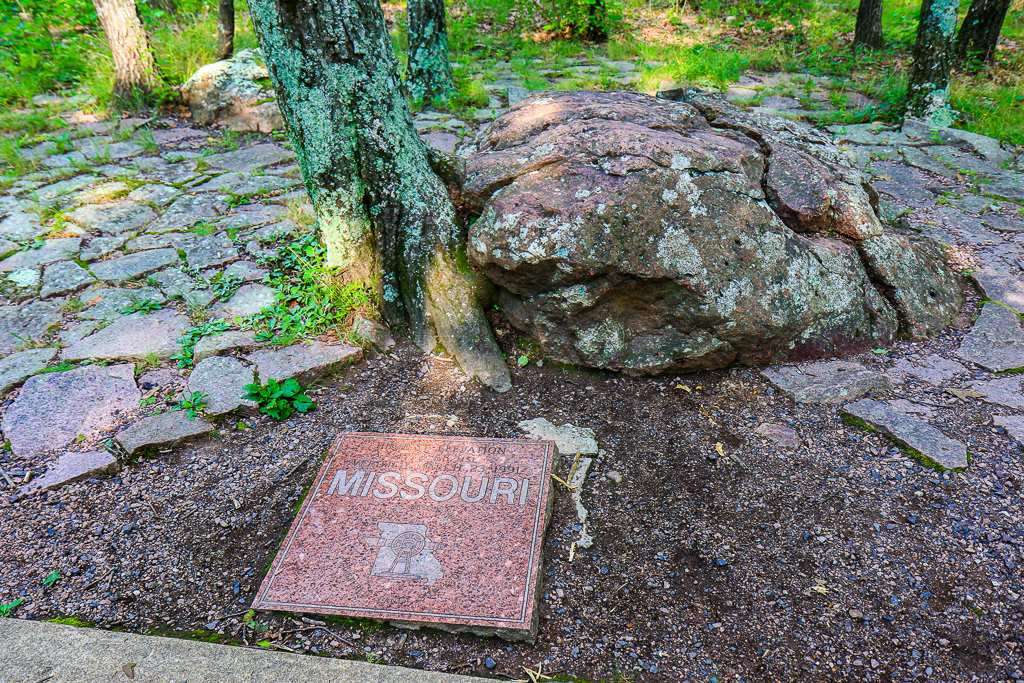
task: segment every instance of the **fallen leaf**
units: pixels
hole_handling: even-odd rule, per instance
[[[690,387],[681,384],[677,384],[675,387],[676,389],[680,389],[685,391],[689,393],[691,393],[691,391]]]
[[[972,388],[963,389],[953,388],[943,388],[944,391],[949,394],[964,400],[971,398],[983,398],[985,395]]]
[[[824,586],[819,585],[815,585],[810,588],[810,590],[814,591],[820,594],[825,595],[828,593],[828,589]]]
[[[135,679],[134,667],[137,665],[134,663],[127,663],[122,665],[122,670],[125,675],[130,679]]]
[[[722,443],[718,442],[717,442],[715,446],[716,450],[721,457],[725,457],[726,453],[725,455],[724,449]]]

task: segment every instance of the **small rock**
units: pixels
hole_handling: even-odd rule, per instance
[[[784,425],[772,423],[763,423],[756,428],[754,432],[781,446],[789,448],[796,448],[800,446],[802,442],[796,430]]]
[[[557,426],[542,417],[529,420],[518,422],[518,427],[526,433],[530,439],[554,441],[559,452],[564,456],[574,456],[577,452],[583,455],[596,455],[598,451],[598,444],[594,430],[569,424]]]
[[[613,470],[606,472],[605,477],[610,480],[616,484],[621,484],[623,480],[623,477],[618,471]]]
[[[850,618],[855,619],[862,619],[864,616],[863,612],[857,609],[850,608],[848,612]]]
[[[354,339],[362,344],[367,344],[378,352],[385,352],[394,346],[395,342],[386,326],[358,314],[354,319],[352,332]]]
[[[203,126],[219,122],[232,130],[268,133],[284,128],[280,110],[274,98],[274,91],[261,85],[270,77],[267,68],[255,62],[256,52],[249,48],[236,53],[233,58],[204,65],[188,78],[181,88],[182,99],[189,108],[195,121]]]

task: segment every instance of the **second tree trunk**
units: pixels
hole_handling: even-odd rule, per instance
[[[454,91],[449,55],[444,0],[409,0],[407,5],[409,26],[408,37],[409,47],[408,51],[407,82],[411,97],[416,101],[430,100],[436,97],[443,97]]]
[[[233,46],[235,27],[235,17],[234,0],[219,0],[218,31],[218,38],[217,59],[222,60],[229,59],[233,54]]]
[[[882,29],[882,22],[883,4],[882,0],[861,0],[858,10],[855,32],[854,45],[875,50],[881,49],[884,45],[884,41]]]
[[[957,37],[955,49],[957,58],[961,60],[971,59],[987,63],[994,62],[996,48],[1000,32],[1012,0],[973,0]]]
[[[93,0],[98,18],[110,47],[115,69],[114,98],[123,102],[130,102],[137,94],[147,94],[158,88],[161,83],[145,31],[138,14],[134,0]]]
[[[957,22],[958,0],[923,0],[913,56],[913,66],[908,85],[906,115],[939,126],[949,126],[956,118],[950,106],[949,87],[953,41]]]

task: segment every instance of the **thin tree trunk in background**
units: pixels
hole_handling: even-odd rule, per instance
[[[949,84],[954,36],[957,22],[958,0],[923,0],[913,57],[913,66],[907,89],[906,116],[916,118],[938,126],[948,126],[956,119],[949,103]]]
[[[407,325],[414,343],[430,351],[435,345],[435,333],[467,374],[500,391],[511,387],[508,369],[475,293],[471,276],[457,265],[466,241],[447,188],[429,165],[427,148],[415,131],[379,0],[249,0],[250,13],[317,218],[317,228],[327,250],[327,265],[343,269],[342,280],[374,287],[384,316],[392,325]]]
[[[138,14],[134,0],[93,0],[97,15],[111,49],[115,70],[115,78],[113,93],[116,99],[129,103],[137,93],[147,94],[155,90],[161,83],[145,31]]]
[[[235,34],[235,15],[234,0],[219,0],[218,31],[218,37],[217,60],[222,60],[229,59],[233,54],[234,32]]]
[[[859,5],[855,30],[854,46],[867,48],[873,50],[881,49],[884,45],[884,40],[882,26],[883,0],[861,0]]]
[[[416,102],[449,95],[454,89],[449,55],[444,0],[409,0],[407,6],[409,27],[408,40],[407,84],[411,96]]]
[[[997,43],[1002,27],[1011,4],[1010,0],[973,0],[957,37],[955,48],[956,58],[961,61],[974,60],[986,63],[994,63]]]

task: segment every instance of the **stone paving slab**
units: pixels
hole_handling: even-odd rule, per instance
[[[178,262],[179,258],[177,250],[169,248],[163,248],[137,252],[103,261],[92,263],[91,268],[94,275],[105,282],[116,283],[123,283],[153,272]]]
[[[130,662],[133,680],[140,683],[479,683],[480,679],[435,672],[373,664],[369,662],[300,655],[255,648],[221,645],[176,638],[158,637],[10,618],[0,620],[3,668],[1,675],[6,683],[72,683],[130,681],[123,667]]]
[[[0,272],[9,272],[24,268],[39,266],[63,260],[68,260],[78,254],[82,238],[62,238],[45,240],[39,248],[29,248],[18,252],[0,262]]]
[[[985,303],[979,316],[970,332],[964,337],[956,355],[990,371],[995,372],[1024,368],[1024,327],[1017,312],[1007,306],[994,303]]]
[[[761,373],[778,388],[798,402],[817,403],[839,403],[860,397],[870,392],[884,392],[892,388],[887,378],[880,372],[869,369],[856,362],[835,360],[804,364],[799,366],[788,366],[766,369]]]
[[[966,447],[941,433],[938,429],[921,420],[872,399],[863,399],[843,406],[843,413],[859,419],[892,438],[897,442],[922,454],[945,469],[962,469],[968,466]]]
[[[251,330],[243,330],[239,331],[227,331],[217,335],[207,335],[200,339],[194,346],[193,355],[194,362],[198,363],[206,358],[223,354],[227,352],[236,350],[251,351],[264,344],[255,340],[255,332]]]
[[[246,148],[240,149],[225,153],[206,156],[205,161],[212,167],[237,172],[249,172],[283,162],[295,159],[294,153],[270,142]]]
[[[119,464],[116,458],[107,451],[92,451],[88,452],[67,452],[59,457],[47,470],[42,477],[32,480],[21,488],[22,493],[29,493],[41,490],[53,490],[69,484],[100,475],[114,473],[119,470]]]
[[[38,301],[25,305],[0,306],[0,353],[9,353],[24,346],[28,341],[40,339],[52,328],[58,325],[62,318],[59,302],[51,302]]]
[[[165,359],[182,350],[178,341],[190,324],[189,318],[172,309],[164,309],[148,313],[138,312],[123,316],[104,328],[62,351],[62,360],[77,361],[89,359],[124,359],[145,360],[152,356]]]
[[[73,261],[61,261],[47,266],[44,271],[40,293],[40,297],[45,299],[54,296],[61,296],[73,293],[85,288],[96,281],[95,277],[87,270]]]
[[[103,204],[89,204],[78,208],[66,215],[67,218],[88,228],[108,234],[118,234],[137,229],[156,219],[157,215],[150,207],[130,200],[124,200]]]
[[[191,439],[206,435],[214,430],[214,426],[199,417],[189,420],[185,411],[168,411],[167,412],[140,420],[118,434],[115,439],[129,456],[145,451],[164,448],[170,448]]]
[[[206,395],[207,401],[204,413],[214,418],[241,409],[255,412],[259,405],[253,401],[244,399],[246,392],[245,387],[254,382],[254,368],[246,366],[233,357],[219,356],[211,356],[197,363],[189,377],[186,391],[188,395],[197,391]]]
[[[971,382],[969,387],[981,395],[980,397],[983,401],[1017,410],[1024,411],[1024,395],[1021,390],[1022,379],[1020,375],[1012,375],[1002,378]]]
[[[1024,416],[1005,416],[997,415],[993,417],[993,423],[997,426],[1004,428],[1012,439],[1020,443],[1024,443]]]
[[[22,351],[0,358],[0,395],[5,394],[13,388],[20,385],[29,377],[36,374],[45,368],[47,364],[57,353],[59,349],[51,348],[39,348]]]
[[[153,287],[145,287],[134,289],[113,288],[102,286],[91,286],[81,293],[79,300],[88,306],[76,317],[86,320],[115,320],[124,315],[121,311],[128,307],[135,301],[151,301],[159,303],[165,302],[167,298],[161,291]]]
[[[111,428],[116,425],[121,414],[137,408],[141,396],[134,379],[134,363],[107,366],[91,365],[60,372],[37,375],[28,379],[17,397],[8,408],[2,420],[3,434],[10,441],[13,452],[21,457],[35,457],[51,450],[64,447],[80,435]]]
[[[258,381],[265,385],[270,378],[280,382],[293,377],[304,387],[317,380],[334,373],[362,358],[362,348],[344,345],[328,345],[321,342],[314,342],[310,344],[300,343],[278,349],[258,351],[244,356],[247,360],[257,366]]]
[[[240,287],[232,297],[213,312],[213,316],[222,317],[229,320],[236,318],[246,318],[257,314],[275,304],[279,296],[278,292],[273,288],[260,284],[251,284]]]

